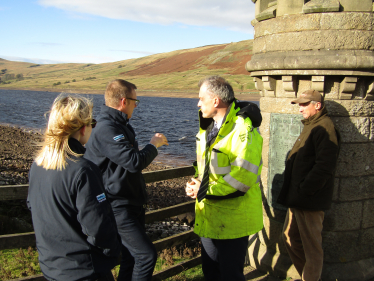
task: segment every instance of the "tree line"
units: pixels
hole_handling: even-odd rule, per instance
[[[18,81],[23,80],[24,78],[23,74],[21,74],[7,73],[7,69],[2,69],[0,72],[0,79],[1,84],[7,84],[11,82],[8,80],[12,80],[16,79]]]

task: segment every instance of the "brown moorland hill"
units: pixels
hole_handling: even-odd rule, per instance
[[[198,66],[204,65],[204,60],[208,57],[213,55],[218,51],[223,50],[228,44],[223,45],[214,46],[203,49],[176,54],[172,56],[158,59],[150,63],[146,63],[133,70],[120,73],[122,75],[134,76],[139,75],[156,75],[177,72],[182,72],[195,69],[197,64]],[[239,74],[246,75],[250,74],[245,69],[245,64],[250,60],[251,56],[249,52],[243,51],[237,51],[232,53],[231,55],[234,59],[229,59],[225,57],[222,58],[218,61],[211,63],[206,63],[205,66],[210,70],[216,70],[223,69],[227,70],[227,73],[232,75]]]
[[[171,92],[173,96],[184,95],[189,92],[197,93],[197,82],[203,77],[209,75],[220,75],[224,77],[230,82],[237,93],[256,93],[253,80],[245,69],[245,63],[251,59],[253,39],[238,42],[216,45],[212,45],[152,55],[140,58],[101,64],[80,64],[76,63],[54,64],[46,64],[42,65],[22,62],[17,62],[0,59],[0,89],[18,89],[52,91],[67,91],[85,93],[102,93],[107,83],[113,79],[120,78],[128,80],[136,84],[141,95],[150,95],[161,92]],[[15,74],[13,79],[4,80],[6,74]],[[21,74],[21,79],[16,79],[17,74]]]

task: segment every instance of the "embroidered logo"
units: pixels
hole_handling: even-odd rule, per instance
[[[114,140],[118,142],[119,141],[122,139],[125,139],[124,135],[123,134],[113,137]]]
[[[239,135],[239,137],[242,143],[243,142],[246,140],[247,134],[245,133],[243,133]]]
[[[252,133],[250,132],[245,132],[244,134],[244,132],[240,134],[239,137],[241,141],[242,142],[243,142],[247,141],[249,145],[250,144],[252,143]]]
[[[100,203],[106,200],[106,198],[105,193],[103,193],[97,196],[96,197],[99,203]]]

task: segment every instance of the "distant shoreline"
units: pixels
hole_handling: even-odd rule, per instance
[[[159,97],[182,98],[198,98],[198,92],[192,92],[191,90],[181,91],[174,91],[142,90],[137,90],[137,96]],[[77,89],[62,89],[46,88],[36,89],[14,88],[0,88],[0,90],[15,90],[32,91],[55,92],[57,93],[62,92],[68,92],[82,94],[104,94],[104,90]],[[253,91],[253,93],[249,92],[241,93],[235,93],[235,97],[240,100],[244,100],[259,101],[261,97],[258,93],[258,91]]]

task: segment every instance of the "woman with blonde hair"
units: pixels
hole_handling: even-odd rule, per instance
[[[96,122],[92,117],[93,104],[89,99],[76,95],[60,94],[53,103],[42,145],[29,172],[29,192],[27,202],[32,215],[41,270],[47,280],[69,281],[78,280],[114,280],[110,270],[116,265],[121,246],[113,213],[110,204],[107,200],[99,168],[90,161],[82,157],[85,151],[84,145],[88,140]]]

